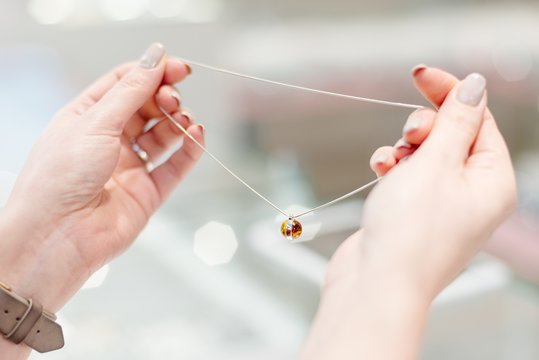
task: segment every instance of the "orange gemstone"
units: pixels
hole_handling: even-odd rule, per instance
[[[282,223],[281,227],[281,231],[284,237],[288,240],[294,240],[300,237],[302,233],[302,226],[300,222],[295,219],[287,219]]]

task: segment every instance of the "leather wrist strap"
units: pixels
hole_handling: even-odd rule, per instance
[[[44,311],[41,305],[31,299],[26,299],[14,293],[10,287],[0,282],[0,331],[6,339],[16,344],[23,342],[33,349],[41,353],[47,352],[59,349],[64,346],[64,340],[61,326],[55,322],[56,316]]]

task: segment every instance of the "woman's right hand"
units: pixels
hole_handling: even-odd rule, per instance
[[[404,139],[398,142],[396,148],[382,148],[376,152],[371,163],[380,175],[403,157],[409,157],[390,171],[369,197],[365,206],[363,222],[363,238],[361,245],[364,260],[381,269],[391,269],[427,293],[431,299],[455,278],[479,250],[490,235],[512,211],[516,202],[516,186],[509,152],[492,115],[486,107],[486,80],[480,75],[474,73],[461,82],[451,75],[435,68],[423,68],[416,72],[415,79],[419,89],[435,105],[440,107],[438,112],[431,109],[421,109],[411,115],[405,127]]]
[[[422,67],[413,73],[417,88],[440,110],[423,109],[413,113],[408,123],[407,132],[410,138],[415,129],[419,146],[397,146],[398,157],[393,147],[381,148],[373,157],[372,165],[379,174],[388,172],[368,197],[363,210],[362,230],[353,235],[340,246],[331,260],[318,314],[303,353],[304,359],[413,359],[417,357],[422,331],[431,301],[446,286],[462,271],[493,231],[512,211],[516,202],[516,188],[513,170],[508,150],[493,117],[487,108],[486,81],[481,75],[474,74],[461,81],[438,69]],[[408,159],[394,166],[404,155],[410,155]]]

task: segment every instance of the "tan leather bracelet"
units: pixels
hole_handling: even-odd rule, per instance
[[[0,331],[6,339],[16,344],[24,343],[33,349],[41,353],[47,352],[59,349],[64,346],[64,341],[62,329],[60,325],[56,323],[56,316],[44,310],[42,306],[34,300],[30,299],[26,299],[14,293],[10,287],[0,281]]]

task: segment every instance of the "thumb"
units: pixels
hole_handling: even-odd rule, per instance
[[[92,128],[100,133],[112,133],[115,135],[120,135],[129,119],[153,96],[162,82],[165,69],[165,51],[163,45],[155,43],[149,47],[141,58],[138,64],[117,81],[115,85],[106,93],[97,102],[92,108],[87,111],[85,115]]]
[[[431,134],[422,146],[427,154],[431,154],[438,159],[443,158],[444,162],[453,163],[459,165],[463,165],[469,155],[470,150],[476,139],[484,119],[487,100],[486,97],[486,80],[481,74],[471,74],[453,88],[440,108]]]

